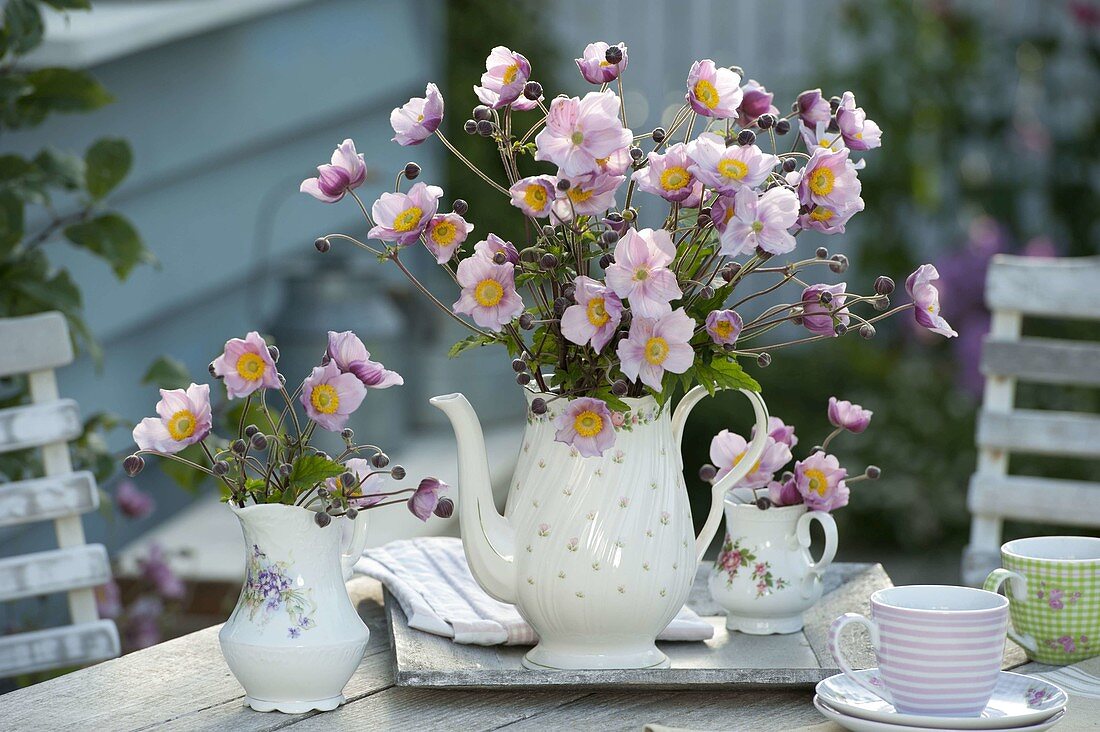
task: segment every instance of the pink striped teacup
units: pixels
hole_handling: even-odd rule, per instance
[[[829,650],[846,676],[904,713],[941,716],[980,716],[991,698],[1001,667],[1008,623],[1008,600],[998,594],[968,587],[929,585],[915,585],[881,589],[870,595],[871,619],[855,613],[847,613],[836,620],[829,630]],[[840,638],[843,627],[854,622],[867,626],[878,662],[878,675],[869,682],[853,673],[841,650]]]

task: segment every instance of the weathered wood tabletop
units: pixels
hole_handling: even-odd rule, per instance
[[[110,661],[56,679],[0,696],[0,728],[7,730],[235,730],[369,730],[567,730],[571,729],[638,730],[648,723],[708,730],[787,731],[825,721],[811,705],[813,690],[730,690],[719,685],[707,691],[588,690],[581,688],[532,691],[452,690],[397,687],[380,583],[360,577],[348,585],[372,634],[364,660],[344,691],[349,702],[337,710],[321,714],[286,715],[254,712],[243,705],[243,692],[223,660],[217,640],[216,626]],[[1007,645],[1005,667],[1014,667],[1025,660],[1016,645]]]

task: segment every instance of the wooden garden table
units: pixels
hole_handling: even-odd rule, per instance
[[[648,723],[708,730],[785,731],[825,721],[812,706],[812,690],[731,690],[718,687],[704,691],[594,691],[578,688],[538,691],[445,690],[394,686],[393,662],[379,582],[361,576],[349,582],[349,589],[372,633],[366,655],[345,690],[348,702],[334,712],[293,715],[255,712],[243,705],[243,692],[223,660],[217,641],[219,625],[39,684],[0,696],[0,729],[9,730],[184,730],[232,730],[236,732],[283,729],[301,732],[308,730],[465,730],[639,730]],[[1005,668],[1026,662],[1018,646],[1007,644]]]

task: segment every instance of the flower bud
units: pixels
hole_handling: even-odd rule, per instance
[[[612,394],[618,397],[623,397],[629,392],[629,384],[624,379],[618,379],[612,383],[611,388]]]
[[[323,498],[328,496],[329,492],[327,488],[323,486],[317,488],[317,495]]]
[[[395,465],[391,470],[391,477],[395,480],[403,480],[406,476],[406,472],[404,468],[399,465]]]
[[[215,366],[212,360],[208,365],[208,372],[212,378],[219,378],[215,371]]]
[[[760,129],[768,129],[774,126],[776,122],[775,117],[769,113],[766,113],[757,118],[756,123]]]
[[[341,431],[341,438],[346,442],[351,442],[354,438],[354,431],[350,428],[346,428]]]
[[[285,478],[290,476],[293,470],[293,466],[289,463],[284,463],[278,466],[278,472],[280,476]]]
[[[859,335],[864,339],[872,339],[876,333],[874,326],[869,323],[863,323],[859,329]]]
[[[135,477],[137,475],[143,470],[145,462],[141,456],[137,455],[130,455],[124,459],[123,464],[124,471],[131,477]]]
[[[758,509],[762,510],[766,510],[773,505],[771,499],[765,496],[762,496],[755,501],[756,505]]]
[[[700,296],[704,299],[708,300],[714,297],[715,293],[714,288],[708,285],[704,287],[700,290]]]
[[[764,368],[768,367],[772,363],[772,358],[770,354],[766,352],[758,354],[757,361],[758,367]]]
[[[637,210],[632,207],[627,209],[622,212],[622,216],[624,221],[630,222],[634,221],[637,217]]]
[[[869,480],[878,480],[881,476],[881,470],[878,466],[870,465],[865,470],[865,474]]]
[[[331,244],[326,237],[320,237],[315,240],[314,245],[318,252],[323,253],[327,253],[331,248]]]
[[[896,287],[894,282],[889,276],[881,275],[874,280],[874,291],[880,295],[890,295]]]
[[[481,120],[477,122],[477,133],[484,137],[488,137],[492,135],[494,130],[494,125],[492,121],[488,120]]]
[[[788,133],[791,128],[791,124],[789,120],[785,119],[780,119],[776,122],[775,129],[775,133],[778,135],[784,135]]]
[[[532,400],[530,407],[531,412],[536,415],[541,415],[547,412],[547,404],[544,398],[539,397]]]
[[[602,233],[601,238],[602,243],[606,246],[611,246],[617,243],[620,237],[614,230],[607,230]]]
[[[332,517],[328,513],[324,512],[317,512],[314,519],[317,525],[322,528],[326,527],[332,522]]]
[[[223,476],[227,475],[230,469],[229,462],[218,460],[212,464],[212,472],[218,476]]]
[[[247,451],[247,446],[246,442],[242,439],[235,439],[231,445],[231,448],[233,452],[239,455],[243,454]]]
[[[541,257],[540,262],[541,266],[546,270],[550,270],[554,268],[558,265],[558,259],[553,253],[546,253]]]
[[[816,258],[821,259],[826,259],[829,255],[828,249],[822,246],[817,248],[815,252]]]
[[[527,370],[527,364],[523,359],[517,358],[510,363],[513,369],[516,373],[523,372]]]
[[[834,331],[837,336],[844,336],[848,329],[848,326],[843,323],[837,323],[834,327]]]
[[[477,123],[474,119],[469,119],[465,121],[463,129],[467,134],[474,135],[477,131]]]
[[[552,238],[556,236],[556,230],[554,226],[548,224],[543,226],[541,230],[543,235],[547,238]]]
[[[642,160],[644,156],[644,152],[641,148],[636,146],[632,146],[629,150],[629,154],[632,159],[636,162]]]
[[[600,257],[599,262],[599,266],[603,269],[607,269],[614,261],[614,257],[610,254],[605,254]]]
[[[741,264],[732,261],[722,268],[720,273],[724,281],[728,283],[734,279],[741,269]]]
[[[561,318],[569,305],[568,301],[561,297],[554,299],[553,306],[554,312],[557,317]]]
[[[831,113],[835,114],[839,108],[842,101],[841,97],[834,95],[829,98],[829,101]]]
[[[616,45],[610,45],[605,53],[605,59],[608,64],[615,65],[621,62],[623,58],[623,49]]]
[[[884,311],[888,309],[890,305],[890,298],[887,296],[880,296],[872,301],[872,305],[876,311]]]
[[[844,254],[837,254],[833,256],[832,261],[829,266],[829,269],[835,273],[843,273],[849,268],[849,260]]]
[[[522,386],[524,386],[530,383],[532,377],[528,372],[523,372],[516,375],[516,383]]]
[[[575,304],[576,300],[575,301],[576,288],[574,284],[570,283],[562,286],[562,296],[572,304]]]
[[[745,73],[742,67],[735,65],[728,67],[728,68],[739,76],[744,77]]]
[[[358,478],[352,471],[347,471],[342,473],[340,477],[341,482],[344,488],[350,488],[354,486],[358,483]]]
[[[389,462],[389,457],[384,453],[380,452],[371,457],[370,461],[373,466],[377,468],[383,468],[387,466]]]
[[[440,498],[433,512],[436,516],[444,519],[449,518],[453,515],[454,509],[454,503],[452,499],[448,497]]]
[[[358,514],[358,509],[353,507],[349,507],[345,514],[348,519],[353,521],[357,518]]]
[[[532,329],[534,324],[534,319],[531,313],[524,312],[519,317],[519,325],[521,329],[526,330]]]
[[[756,133],[748,129],[743,129],[737,136],[737,143],[742,146],[746,146],[754,144],[756,140]]]
[[[278,348],[271,344],[268,348],[268,352],[273,362],[277,363],[280,357],[280,352]]]
[[[793,172],[797,166],[797,161],[793,158],[786,158],[782,164],[782,169],[786,172]]]
[[[251,439],[251,443],[253,448],[260,451],[266,450],[268,443],[266,436],[260,433],[254,434]]]
[[[543,87],[538,81],[528,81],[525,85],[523,91],[523,96],[529,100],[536,101],[543,95]]]
[[[661,143],[665,138],[667,134],[666,130],[661,127],[655,127],[651,134],[652,139],[656,143]]]
[[[562,192],[566,191],[570,188],[571,184],[569,180],[564,178],[559,178],[556,184],[557,189]]]
[[[326,460],[331,459],[329,455],[323,451],[319,450],[314,450],[314,454],[321,458]]]
[[[826,291],[822,291],[819,296],[819,302],[822,304],[830,304],[833,298],[832,292]]]
[[[463,199],[455,199],[452,204],[452,212],[461,216],[466,214],[468,210],[468,203]]]
[[[244,432],[245,436],[250,437],[250,438],[254,435],[259,432],[259,428],[255,424],[250,424],[245,427]]]
[[[493,258],[493,263],[500,265],[504,264],[508,261],[507,256],[504,252],[499,251],[494,253]]]
[[[717,468],[710,464],[705,464],[700,467],[698,473],[699,477],[703,482],[710,483],[713,481],[717,473]]]
[[[403,173],[408,180],[413,180],[418,177],[421,171],[421,167],[415,162],[410,162],[405,165]]]
[[[478,105],[472,110],[473,118],[478,121],[488,121],[492,119],[492,111],[488,106],[482,105]]]

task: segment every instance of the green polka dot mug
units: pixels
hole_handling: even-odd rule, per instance
[[[1008,636],[1024,648],[1029,658],[1042,663],[1058,665],[1069,664],[1100,654],[1100,538],[1063,536],[1023,538],[1007,542],[1001,546],[1002,568],[994,570],[985,581],[984,588],[994,592],[1007,581],[1012,625]]]

